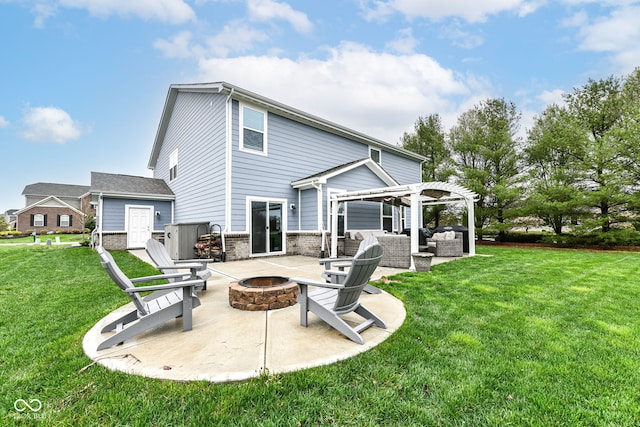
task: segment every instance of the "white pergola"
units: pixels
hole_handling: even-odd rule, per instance
[[[422,206],[427,205],[464,203],[467,209],[469,246],[469,255],[475,255],[474,203],[479,200],[479,195],[459,185],[442,182],[423,182],[420,183],[332,194],[330,200],[331,212],[331,257],[337,257],[338,204],[342,202],[355,201],[373,201],[382,202],[396,206],[410,206],[411,253],[417,253],[419,249],[419,229],[422,225]],[[411,263],[411,269],[416,270],[412,258]]]

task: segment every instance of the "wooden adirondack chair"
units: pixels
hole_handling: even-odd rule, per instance
[[[204,286],[200,288],[196,288],[196,290],[206,290],[206,281],[212,274],[207,268],[207,263],[214,261],[210,259],[173,260],[162,243],[155,239],[151,238],[145,243],[145,250],[158,269],[165,274],[172,274],[179,273],[180,269],[190,269],[190,280],[200,279],[204,281]],[[170,279],[169,282],[174,281],[177,279]]]
[[[322,274],[322,276],[328,283],[343,283],[347,275],[345,269],[351,267],[354,258],[343,258],[328,258],[320,259],[319,263],[325,266],[325,270]],[[373,244],[377,244],[379,240],[374,236],[370,236],[362,240],[356,253],[356,255],[364,251],[364,249]],[[369,284],[367,284],[364,289],[365,292],[372,294],[380,294],[381,290]]]
[[[98,346],[97,351],[117,345],[138,334],[154,327],[162,324],[171,319],[182,316],[183,322],[183,331],[188,331],[192,329],[192,309],[201,305],[200,301],[194,293],[195,286],[203,286],[203,279],[185,280],[179,280],[166,284],[150,286],[135,287],[133,283],[165,279],[178,279],[184,276],[184,272],[170,275],[159,275],[133,279],[129,279],[116,264],[111,254],[99,245],[97,250],[103,266],[112,280],[129,296],[134,304],[135,309],[116,320],[104,326],[100,332],[104,333],[115,330],[115,334],[109,337]],[[143,299],[139,294],[148,291],[155,291]]]
[[[384,322],[360,303],[359,298],[363,289],[368,283],[382,256],[382,248],[377,242],[366,247],[354,257],[349,270],[341,283],[316,282],[301,278],[294,278],[290,279],[299,283],[300,293],[297,300],[300,305],[300,324],[306,327],[308,322],[308,312],[311,311],[324,321],[356,343],[364,344],[364,340],[359,333],[375,324],[382,328],[387,328]],[[339,316],[354,312],[367,320],[353,328]],[[310,292],[309,286],[319,288]]]

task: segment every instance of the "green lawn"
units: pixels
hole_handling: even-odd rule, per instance
[[[128,300],[102,271],[97,255],[88,248],[30,247],[0,247],[0,425],[117,426],[247,425],[296,426],[336,425],[461,426],[627,426],[640,425],[640,253],[510,249],[479,247],[480,256],[435,266],[430,273],[405,273],[380,286],[406,302],[407,318],[401,329],[376,348],[335,365],[280,375],[266,376],[245,382],[215,385],[203,382],[181,383],[148,379],[109,371],[84,357],[81,346],[83,336],[99,319]],[[116,260],[130,276],[150,274],[155,270],[125,252],[115,252]],[[37,413],[25,408],[20,400],[43,402]]]
[[[88,240],[90,236],[90,233],[83,234],[50,234],[38,235],[37,238],[40,239],[41,243],[46,243],[49,238],[54,242],[56,241],[56,237],[59,237],[61,242],[66,243],[79,243]],[[0,245],[13,244],[11,245],[20,244],[26,244],[34,242],[33,236],[29,235],[24,236],[7,238],[0,238]]]

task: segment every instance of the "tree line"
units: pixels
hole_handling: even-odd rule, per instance
[[[477,193],[480,198],[476,205],[474,222],[479,238],[488,233],[504,240],[507,233],[517,225],[526,226],[544,225],[550,228],[555,239],[568,233],[572,236],[596,236],[601,241],[613,240],[620,244],[621,236],[639,236],[640,223],[640,67],[631,73],[622,77],[611,76],[600,80],[589,79],[587,83],[563,95],[563,102],[550,104],[534,121],[523,137],[520,131],[521,114],[514,103],[503,99],[486,99],[460,115],[454,125],[446,132],[438,113],[418,118],[412,132],[405,132],[401,139],[402,148],[421,154],[427,159],[423,164],[423,181],[440,181],[457,183]],[[425,223],[438,225],[447,208],[437,206],[424,209]]]

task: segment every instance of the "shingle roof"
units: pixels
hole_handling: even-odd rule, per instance
[[[22,195],[27,196],[45,196],[68,197],[72,197],[79,198],[90,191],[90,186],[49,183],[41,183],[36,183],[25,186]]]
[[[126,195],[168,196],[174,196],[174,194],[164,180],[160,179],[136,176],[95,172],[91,172],[91,193],[100,193]]]

